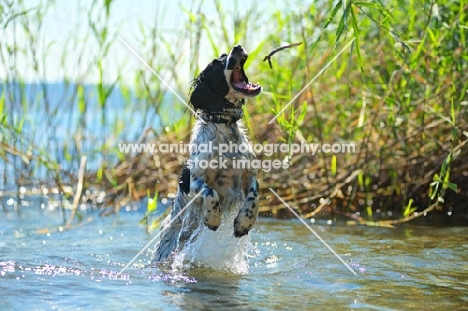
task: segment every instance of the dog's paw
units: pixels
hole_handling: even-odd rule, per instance
[[[248,223],[250,222],[246,221],[245,216],[243,217],[240,215],[238,215],[234,221],[234,236],[237,238],[239,238],[245,235],[247,235],[250,230],[253,226],[253,223]]]
[[[257,215],[258,199],[254,199],[252,200],[248,200],[241,209],[238,214],[234,221],[234,237],[241,237],[248,234],[248,233],[252,228],[256,221]]]
[[[221,219],[221,215],[219,199],[218,193],[209,187],[206,191],[204,198],[204,223],[210,230],[216,231],[220,224]]]

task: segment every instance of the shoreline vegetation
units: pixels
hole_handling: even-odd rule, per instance
[[[343,219],[352,224],[391,227],[405,222],[439,225],[468,225],[468,1],[330,1],[323,1],[309,5],[300,5],[285,12],[278,10],[265,11],[258,5],[228,17],[228,8],[223,1],[212,1],[217,17],[208,17],[203,12],[204,2],[195,0],[181,7],[183,29],[173,37],[166,36],[157,25],[140,25],[132,41],[139,42],[149,65],[157,72],[166,72],[179,94],[188,94],[187,77],[194,78],[203,66],[199,62],[201,54],[216,57],[240,42],[250,53],[246,70],[250,80],[259,82],[265,88],[262,95],[247,101],[244,119],[253,143],[330,143],[355,142],[356,153],[331,154],[259,155],[259,159],[288,161],[289,168],[259,173],[262,217],[293,218],[286,207],[267,190],[272,188],[305,218]],[[63,96],[52,93],[46,82],[27,85],[20,69],[27,65],[43,81],[48,45],[44,46],[43,20],[53,9],[55,3],[46,1],[29,8],[23,0],[16,3],[0,0],[0,35],[10,40],[0,40],[0,67],[7,69],[0,87],[0,177],[4,188],[0,192],[3,214],[22,208],[26,196],[56,196],[64,213],[64,223],[70,227],[83,221],[81,205],[102,210],[102,215],[112,214],[129,205],[146,199],[148,212],[144,223],[154,226],[158,222],[151,214],[157,207],[157,200],[168,202],[175,193],[182,163],[188,156],[183,154],[122,154],[117,143],[171,143],[188,142],[194,118],[177,98],[169,96],[166,87],[143,66],[131,81],[121,64],[111,64],[119,69],[113,82],[104,81],[106,58],[118,40],[118,28],[110,23],[116,1],[95,1],[89,8],[88,20],[79,26],[88,35],[87,40],[71,33],[60,62],[75,62],[80,74],[63,74]],[[354,37],[354,43],[271,124],[267,123]],[[81,59],[69,59],[68,48],[84,51],[92,44],[99,47],[90,64]],[[262,58],[275,48],[295,42],[304,43],[277,53],[266,63]],[[191,61],[183,72],[178,46],[189,46],[184,52]],[[97,84],[86,84],[87,71],[99,74],[100,80]],[[121,97],[121,105],[116,108],[113,96]],[[38,132],[46,139],[37,142]]]

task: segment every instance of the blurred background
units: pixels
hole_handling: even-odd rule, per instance
[[[191,80],[214,58],[240,44],[250,52],[245,69],[250,80],[264,86],[262,95],[247,101],[245,120],[253,143],[356,143],[356,153],[259,155],[260,159],[279,159],[288,163],[290,168],[259,173],[263,216],[292,217],[287,209],[267,190],[270,186],[307,218],[343,219],[350,224],[391,226],[408,221],[436,224],[468,224],[468,150],[468,98],[467,1],[331,1],[251,2],[194,0],[172,1],[0,1],[0,200],[4,213],[17,212],[26,207],[48,205],[63,213],[65,223],[79,222],[87,209],[100,209],[104,215],[141,208],[147,209],[146,226],[157,226],[157,218],[150,217],[159,204],[168,206],[176,190],[181,165],[188,154],[122,153],[117,144],[127,142],[162,143],[188,142],[194,119],[183,103],[131,52],[125,42],[184,99],[188,100]],[[354,37],[353,44],[269,126],[269,121]],[[300,46],[279,52],[272,57],[273,69],[263,60],[274,48],[302,41]]]

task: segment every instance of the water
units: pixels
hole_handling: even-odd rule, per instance
[[[87,212],[83,226],[61,232],[57,229],[62,223],[61,213],[56,210],[44,209],[32,204],[28,207],[7,215],[0,210],[0,310],[126,310],[139,309],[162,310],[283,310],[287,309],[300,310],[468,310],[468,228],[405,227],[396,229],[318,225],[313,226],[317,233],[333,247],[357,273],[356,277],[341,263],[298,221],[281,221],[261,219],[251,234],[250,240],[253,246],[249,251],[248,270],[238,274],[204,268],[171,272],[163,271],[156,267],[144,267],[151,259],[151,250],[147,251],[121,275],[117,275],[124,265],[152,238],[138,222],[143,214],[139,212],[122,212],[116,217],[98,218],[98,212]],[[57,230],[47,234],[45,228]]]
[[[199,225],[190,236],[191,241],[186,242],[181,250],[176,251],[177,254],[171,264],[171,269],[191,269],[194,267],[209,267],[215,270],[234,273],[235,274],[246,274],[249,270],[249,264],[248,257],[256,255],[257,248],[251,243],[251,237],[247,235],[240,238],[233,238],[233,224],[237,214],[234,210],[232,213],[223,213],[219,228],[215,232],[204,226],[202,219],[198,219]],[[194,219],[192,212],[183,214],[183,223],[191,223]],[[240,204],[239,209],[243,206]]]

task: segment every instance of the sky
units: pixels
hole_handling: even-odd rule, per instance
[[[4,80],[9,72],[10,77],[16,75],[20,76],[24,82],[56,82],[63,81],[64,77],[75,79],[82,76],[86,83],[95,83],[100,80],[95,64],[97,55],[100,55],[100,49],[96,41],[92,37],[92,33],[88,23],[88,8],[94,5],[101,5],[102,1],[95,3],[89,0],[81,1],[63,1],[57,0],[46,13],[41,30],[34,35],[38,49],[35,53],[40,62],[40,71],[39,75],[33,71],[34,61],[30,55],[17,55],[0,61],[0,79]],[[201,0],[175,0],[141,1],[116,0],[112,7],[109,24],[110,33],[121,38],[126,42],[146,61],[147,50],[141,44],[142,29],[149,32],[154,26],[169,36],[169,41],[174,40],[178,45],[182,41],[176,37],[183,33],[185,26],[182,21],[186,21],[193,3],[199,3]],[[135,71],[145,67],[121,41],[114,38],[117,42],[113,43],[106,54],[102,59],[105,70],[103,79],[110,83],[115,79],[120,67],[128,73],[128,79],[132,79]],[[224,11],[235,10],[241,13],[253,6],[264,5],[266,10],[286,10],[291,6],[291,2],[285,1],[274,1],[262,2],[221,0]],[[14,42],[20,46],[28,46],[28,39],[21,27],[21,23],[17,21],[8,25],[6,29],[0,29],[1,47],[5,54],[5,46]],[[213,0],[202,1],[201,10],[206,17],[215,21],[218,17]],[[188,70],[189,55],[185,53],[191,49],[186,42],[177,47],[177,51],[181,60],[181,71]],[[24,4],[24,9],[33,8],[44,1],[26,0]],[[214,55],[202,55],[199,62],[206,63],[212,59]],[[202,47],[209,44],[206,38],[201,43]],[[95,20],[99,17],[91,14]]]

